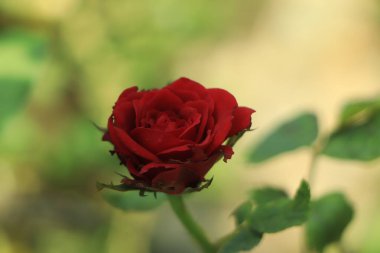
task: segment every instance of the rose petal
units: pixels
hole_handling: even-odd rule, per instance
[[[181,77],[167,86],[166,88],[170,90],[174,93],[178,95],[183,101],[196,100],[200,99],[198,98],[203,98],[208,96],[208,93],[206,88],[200,84],[190,79],[183,77]]]
[[[225,162],[227,162],[227,160],[232,158],[232,156],[234,153],[233,149],[231,149],[233,148],[227,145],[223,145],[222,147],[221,145],[221,149],[224,157],[223,160]]]
[[[154,178],[152,182],[152,186],[161,190],[169,194],[179,194],[183,192],[187,187],[194,187],[197,183],[201,181],[192,171],[181,167],[179,167],[159,174]]]
[[[141,174],[136,168],[134,164],[132,163],[131,159],[126,159],[126,165],[128,169],[128,170],[130,173],[134,178],[140,178],[140,174]]]
[[[147,111],[149,108],[153,108],[154,110],[163,111],[169,111],[171,110],[176,111],[181,108],[183,104],[182,100],[172,92],[168,89],[163,89],[158,91],[150,93],[150,94],[143,97],[142,102],[145,111]]]
[[[208,157],[205,152],[201,145],[202,144],[188,144],[190,145],[185,145],[165,150],[157,154],[157,156],[163,160],[167,161],[186,162],[191,161],[192,163],[206,160]]]
[[[256,111],[252,109],[247,107],[239,107],[235,110],[234,115],[234,117],[232,121],[232,126],[228,136],[232,136],[237,134],[242,131],[250,128],[251,124],[251,115]]]
[[[135,111],[135,115],[136,123],[135,122],[136,127],[142,126],[141,125],[141,121],[144,116],[146,112],[147,105],[147,101],[148,101],[152,100],[155,95],[160,91],[157,90],[149,90],[151,91],[147,91],[138,99],[133,100],[133,106]]]
[[[113,111],[114,119],[114,125],[118,127],[127,131],[131,130],[135,125],[135,113],[134,108],[131,102],[129,101],[124,101],[126,102],[118,103],[116,104]]]
[[[186,188],[191,187],[195,187],[204,180],[204,177],[207,173],[212,167],[221,157],[221,153],[216,153],[210,157],[206,160],[200,162],[192,163],[179,163],[173,164],[153,163],[145,168],[144,171],[146,173],[152,173],[156,174],[152,181],[152,186],[170,194],[179,194],[183,192]],[[174,169],[169,169],[172,167]]]
[[[138,87],[134,86],[129,88],[128,88],[123,91],[120,95],[117,101],[118,102],[122,102],[126,100],[129,101],[136,97],[141,95],[141,92],[138,92]]]
[[[131,131],[131,135],[136,142],[140,143],[144,147],[151,151],[151,152],[155,154],[167,149],[177,147],[175,146],[180,146],[191,143],[191,141],[183,140],[170,133],[155,129],[145,128],[137,128]]]
[[[185,139],[193,141],[197,138],[196,137],[199,128],[197,127],[201,121],[202,115],[198,113],[198,111],[193,108],[189,107],[186,107],[181,110],[181,114],[186,120],[187,121],[192,121],[185,129],[181,134],[179,137],[182,139]]]
[[[156,155],[162,160],[171,161],[185,161],[191,158],[192,158],[193,153],[192,150],[191,145],[185,144],[187,145],[177,146],[160,152]]]
[[[124,154],[129,155],[127,154],[133,153],[141,157],[151,161],[159,161],[159,159],[152,153],[143,147],[135,141],[125,132],[121,129],[113,125],[112,120],[110,117],[108,124],[108,128],[110,135],[111,142],[113,143],[115,147],[118,154]]]
[[[206,126],[209,119],[209,117],[212,112],[210,107],[208,105],[210,104],[203,101],[199,101],[190,101],[185,104],[187,105],[194,108],[199,112],[201,116],[200,121],[201,121],[199,125],[197,135],[195,139],[195,142],[199,142],[204,135]]]
[[[177,95],[183,102],[194,101],[196,101],[201,99],[201,96],[198,94],[193,90],[185,90],[177,88],[178,89],[171,89],[171,91]]]
[[[171,164],[159,163],[153,162],[146,165],[140,170],[140,174],[145,174],[154,169],[158,169],[157,168],[163,171],[166,170],[170,169],[174,169],[179,168],[179,164]]]
[[[205,150],[206,148],[206,147],[210,146],[210,145],[213,140],[215,133],[212,132],[212,130],[207,130],[207,132],[204,138],[201,143],[197,143],[194,145],[198,148]]]
[[[215,152],[215,153],[207,158],[207,160],[199,161],[201,162],[185,163],[181,165],[181,166],[186,169],[190,170],[195,174],[196,174],[200,181],[204,180],[205,175],[206,175],[216,162],[222,157],[222,153],[220,152]]]
[[[233,95],[226,91],[221,89],[209,89],[208,92],[215,102],[215,107],[213,116],[215,120],[215,125],[213,131],[215,134],[212,142],[207,150],[209,154],[215,151],[215,149],[219,147],[226,139],[231,128],[233,115],[234,110],[237,108],[237,104],[236,100]]]

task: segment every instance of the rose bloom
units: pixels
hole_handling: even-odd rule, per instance
[[[200,84],[187,78],[181,78],[161,89],[157,89],[138,91],[138,87],[132,87],[123,91],[116,102],[109,120],[103,139],[112,143],[114,147],[112,153],[116,153],[122,163],[127,167],[130,174],[133,178],[124,177],[122,181],[125,190],[133,189],[142,191],[163,192],[170,194],[179,194],[187,190],[200,190],[202,182],[206,182],[205,175],[220,158],[229,159],[233,153],[232,149],[233,141],[251,126],[251,114],[256,112],[252,109],[238,106],[235,97],[223,89],[213,88],[208,90]]]

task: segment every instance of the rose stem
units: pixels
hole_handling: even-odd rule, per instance
[[[317,140],[313,146],[311,152],[311,160],[309,168],[308,178],[309,184],[310,189],[312,190],[315,183],[315,178],[317,170],[317,162],[320,156],[322,151],[328,140],[329,136],[327,135],[321,135]],[[301,251],[302,253],[306,253],[310,252],[310,251],[307,245],[307,237],[306,224],[302,227],[304,227],[304,240]]]
[[[308,179],[310,187],[311,188],[313,188],[313,184],[314,184],[317,167],[317,161],[319,158],[323,149],[325,146],[328,140],[329,136],[327,135],[321,135],[314,144],[312,148],[311,159],[311,161],[309,169]]]
[[[182,196],[172,195],[167,195],[170,204],[172,209],[179,219],[184,227],[185,227],[192,237],[199,245],[202,249],[204,253],[215,253],[216,249],[214,245],[209,241],[201,227],[196,223],[188,211],[184,203]]]

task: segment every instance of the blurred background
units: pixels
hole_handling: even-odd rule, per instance
[[[188,206],[213,240],[225,235],[234,227],[230,213],[246,196],[249,189],[266,185],[282,187],[293,193],[302,178],[306,177],[311,154],[305,149],[276,158],[262,165],[249,165],[246,158],[247,150],[280,122],[301,111],[310,110],[317,112],[323,131],[334,128],[340,108],[349,100],[372,97],[380,92],[380,2],[375,0],[308,0],[228,0],[224,1],[122,0],[0,0],[0,253],[59,253],[63,252],[96,253],[177,253],[193,253],[198,251],[165,202],[157,210],[144,212],[135,211],[123,212],[108,205],[95,187],[95,181],[107,182],[120,180],[114,172],[125,172],[115,157],[109,156],[110,144],[101,141],[101,134],[90,121],[104,127],[115,101],[122,90],[135,84],[142,88],[160,87],[184,75],[209,87],[225,88],[235,95],[240,104],[254,108],[257,112],[253,117],[255,131],[247,134],[236,146],[234,158],[226,164],[220,162],[209,174],[215,178],[212,187],[188,198]],[[380,161],[368,163],[346,162],[323,157],[320,162],[313,191],[315,197],[332,190],[342,190],[355,206],[356,214],[343,239],[344,245],[355,252],[380,253],[379,235],[380,231]],[[301,228],[293,228],[279,234],[267,235],[254,252],[299,252],[303,237]]]

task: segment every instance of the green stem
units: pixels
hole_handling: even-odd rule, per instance
[[[188,211],[184,203],[182,196],[167,195],[168,199],[173,211],[192,237],[199,245],[204,253],[216,253],[216,248],[208,239],[202,229],[194,220]]]
[[[312,148],[312,152],[311,161],[309,169],[308,181],[311,189],[315,179],[317,165],[317,161],[320,156],[322,151],[326,144],[329,138],[329,135],[322,135],[316,142]]]
[[[312,148],[311,160],[309,169],[308,178],[310,188],[312,189],[315,181],[315,178],[317,170],[317,163],[322,151],[326,144],[329,138],[329,135],[325,134],[327,135],[324,135],[320,136]],[[313,251],[309,249],[306,242],[307,238],[306,227],[306,223],[304,226],[304,240],[305,240],[302,246],[301,252],[304,253],[308,253],[313,252]]]
[[[317,162],[320,152],[318,147],[316,146],[314,147],[313,147],[311,159],[308,176],[308,180],[310,188],[312,189],[314,187],[312,187],[315,180],[316,171],[317,166]],[[302,243],[301,252],[304,253],[311,253],[312,251],[308,248],[307,241],[307,237],[306,224],[304,224],[303,229],[303,237],[304,241]]]
[[[312,152],[311,160],[309,169],[308,178],[309,183],[310,187],[311,189],[315,180],[316,170],[317,166],[317,161],[320,153],[318,149],[316,148],[314,148]]]
[[[308,180],[310,188],[312,189],[314,184],[317,168],[317,162],[319,157],[328,137],[326,136],[321,136],[316,142],[312,148],[311,160],[309,168],[308,176]],[[302,245],[301,252],[304,253],[308,253],[313,252],[308,248],[307,244],[307,240],[306,223],[303,227],[303,231],[304,241]]]

